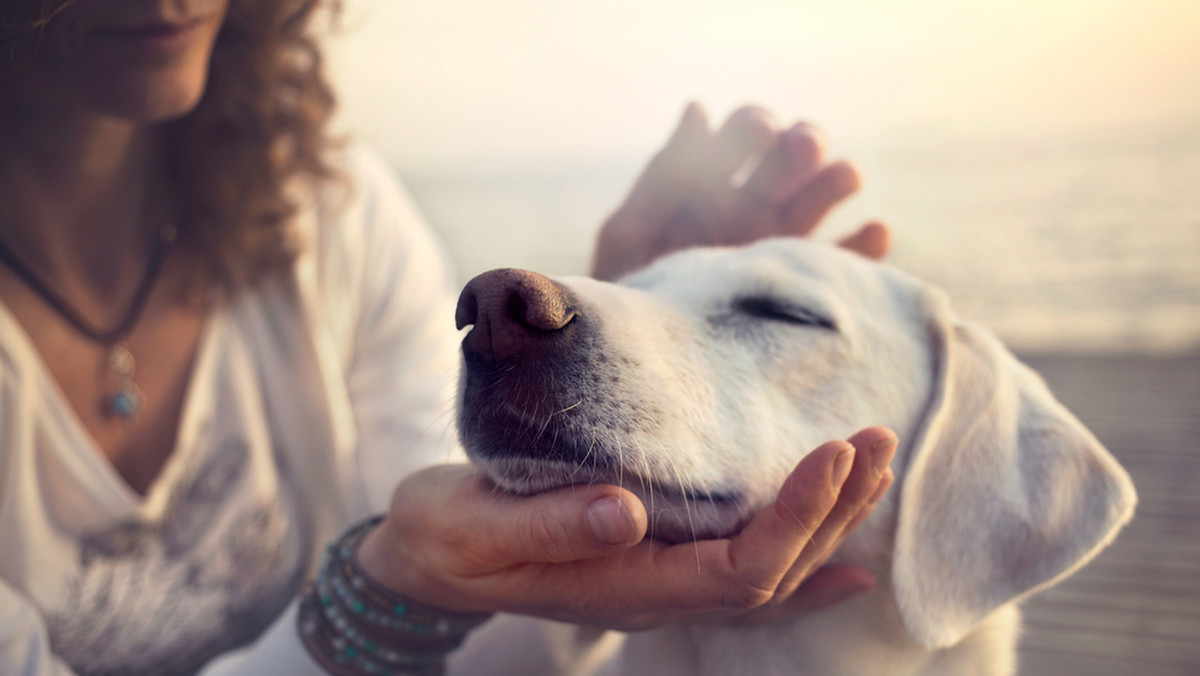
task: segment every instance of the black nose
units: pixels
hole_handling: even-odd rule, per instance
[[[480,358],[489,363],[511,359],[541,348],[555,338],[577,315],[573,298],[569,292],[545,276],[529,271],[511,268],[494,270],[478,275],[467,284],[460,296],[456,312],[456,327],[475,326],[463,342],[464,353]]]

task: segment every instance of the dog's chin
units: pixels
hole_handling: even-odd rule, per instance
[[[473,458],[474,462],[502,489],[521,495],[531,495],[567,487],[601,483],[621,486],[636,495],[645,506],[649,519],[647,536],[673,544],[727,537],[737,533],[753,515],[739,493],[706,490],[695,487],[664,484],[654,479],[624,472],[619,468],[587,468],[563,461],[522,458]]]

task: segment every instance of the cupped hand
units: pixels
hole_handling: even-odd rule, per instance
[[[870,590],[875,582],[866,570],[850,566],[820,567],[858,523],[867,517],[893,480],[888,464],[896,447],[895,436],[884,428],[869,428],[844,441],[827,442],[802,459],[773,500],[733,537],[672,545],[646,538],[647,517],[644,505],[630,492],[612,485],[579,486],[521,498],[501,492],[470,466],[438,466],[416,474],[398,486],[387,518],[364,541],[357,555],[364,570],[382,584],[418,602],[447,611],[469,613],[504,611],[628,631],[684,620],[760,621],[785,613],[815,610]]]
[[[752,106],[738,109],[717,130],[711,130],[702,107],[689,103],[678,126],[664,147],[652,158],[624,201],[603,225],[598,236],[592,266],[592,276],[610,281],[644,266],[663,254],[695,246],[741,245],[770,236],[804,236],[814,229],[831,209],[860,188],[859,172],[847,162],[825,162],[823,134],[809,124],[798,123],[785,130],[779,129],[764,109]],[[889,247],[889,233],[884,225],[871,221],[839,243],[870,258],[881,258]],[[745,177],[739,174],[753,164],[753,170]]]

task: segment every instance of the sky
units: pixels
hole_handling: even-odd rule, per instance
[[[1169,135],[1200,129],[1200,3],[1195,0],[1011,0],[1005,3],[939,0],[892,2],[864,0],[438,0],[347,0],[340,27],[327,39],[331,70],[343,103],[339,126],[376,145],[403,166],[446,168],[495,163],[625,160],[646,155],[661,143],[687,101],[699,101],[718,119],[743,103],[763,104],[782,121],[808,119],[825,128],[836,146],[862,147],[929,136]]]

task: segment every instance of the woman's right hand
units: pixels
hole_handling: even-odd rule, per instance
[[[501,492],[471,465],[442,465],[414,474],[396,489],[388,516],[363,542],[357,555],[361,568],[381,584],[419,603],[452,612],[473,613],[503,611],[608,628],[635,630],[698,617],[750,619],[823,607],[870,590],[874,582],[869,573],[855,566],[830,566],[813,575],[849,532],[867,516],[893,480],[888,465],[896,446],[894,434],[882,428],[869,428],[844,441],[825,443],[802,460],[781,488],[774,504],[765,507],[737,536],[671,546],[645,537],[648,518],[643,504],[629,491],[610,485],[575,486],[525,498]]]
[[[647,165],[621,204],[606,220],[598,233],[591,271],[595,278],[612,281],[669,253],[696,246],[740,246],[766,237],[806,236],[818,227],[830,210],[859,190],[860,180],[857,169],[847,162],[826,162],[824,136],[817,128],[802,122],[785,129],[778,127],[768,111],[756,106],[741,107],[715,129],[711,129],[703,107],[689,103],[674,133]],[[880,259],[889,248],[889,231],[882,223],[869,222],[839,244],[869,258]],[[743,182],[734,179],[750,162],[755,166]]]

